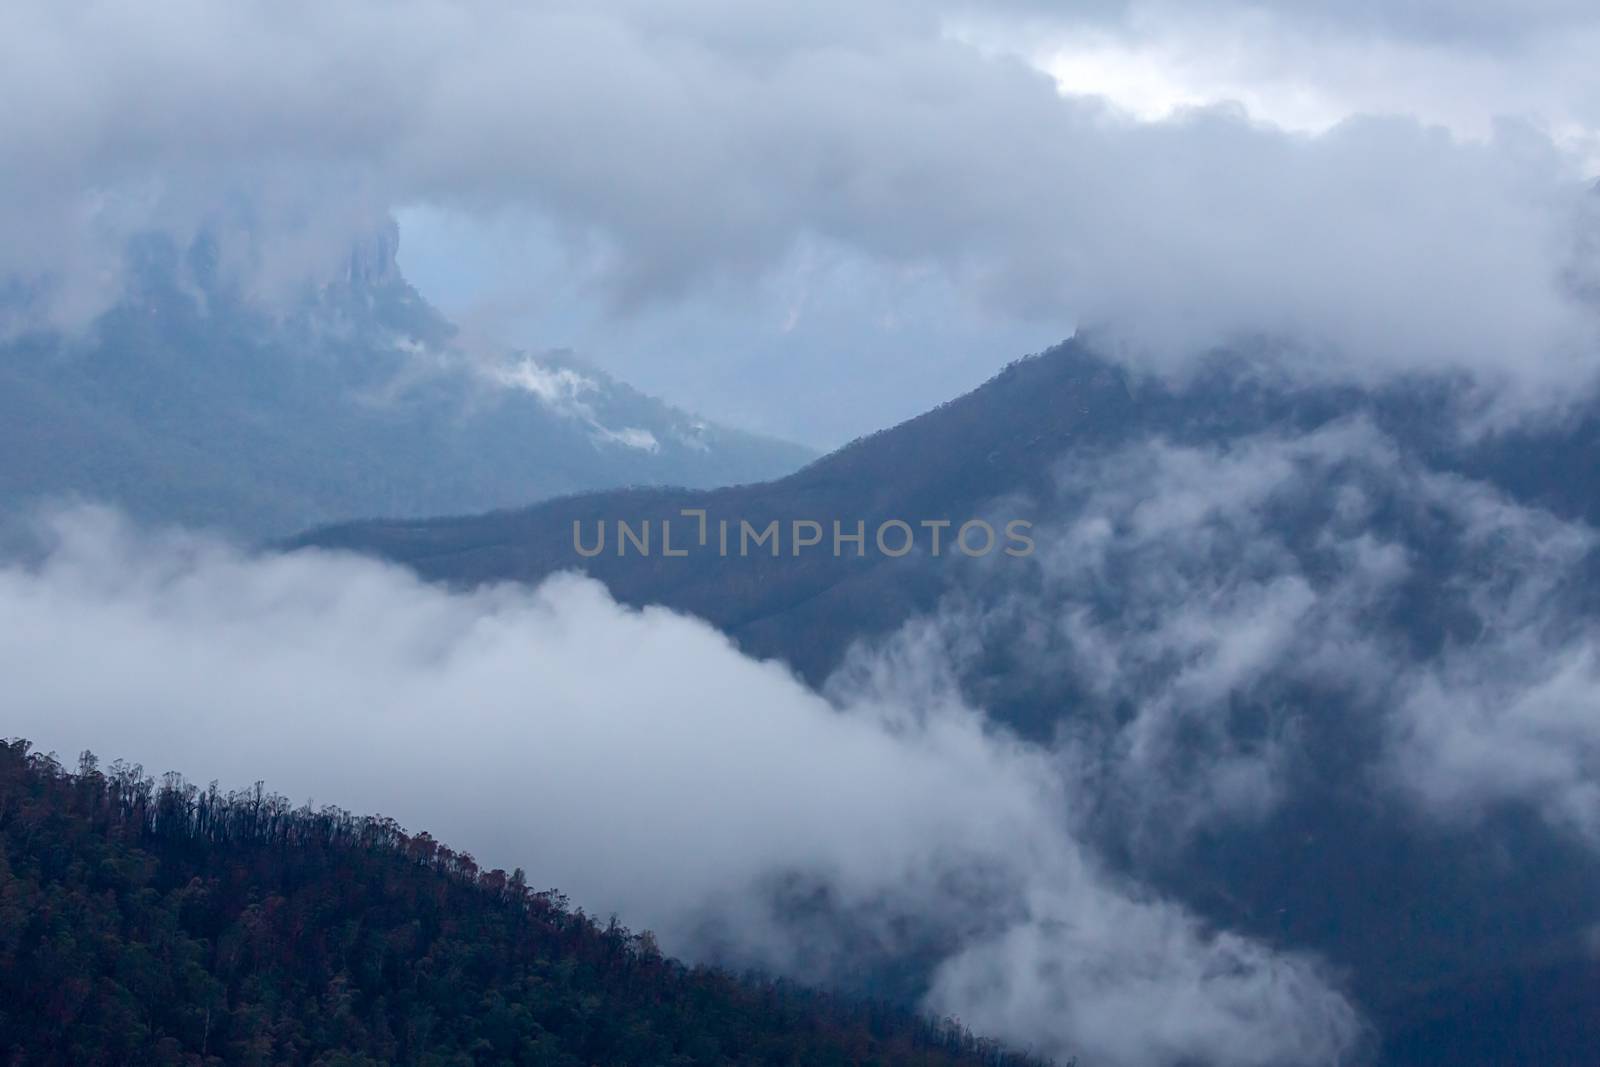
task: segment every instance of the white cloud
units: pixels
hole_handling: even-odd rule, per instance
[[[1450,643],[1433,662],[1413,665],[1405,675],[1391,727],[1386,772],[1393,784],[1429,811],[1450,820],[1474,821],[1508,801],[1530,805],[1552,823],[1600,848],[1600,626],[1564,596],[1585,587],[1599,537],[1585,525],[1564,522],[1536,510],[1519,508],[1469,487],[1454,486],[1453,503],[1464,520],[1468,543],[1490,560],[1473,579],[1459,579],[1468,588],[1473,636]]]
[[[1273,958],[1260,944],[1223,934],[1210,941],[1213,950],[1204,957],[1172,950],[1203,936],[1189,919],[1170,910],[1144,907],[1119,897],[1102,898],[1099,910],[1087,915],[1082,901],[1054,900],[1047,894],[1034,901],[1033,921],[1013,927],[999,938],[964,951],[941,966],[932,999],[981,1031],[1009,1033],[1051,1049],[1055,1030],[1073,1034],[1086,1062],[1118,1062],[1130,1034],[1139,1034],[1142,1061],[1163,1063],[1308,1064],[1343,1062],[1360,1030],[1346,1003],[1329,996],[1315,977],[1296,963]],[[1135,930],[1133,936],[1150,954],[1111,984],[1095,966],[1062,967],[1062,960],[1103,958],[1108,940],[1119,941]],[[1274,1029],[1274,1043],[1265,1046],[1239,1024],[1242,1019],[1266,1019],[1282,1015],[1298,1019],[1293,1031]],[[1185,981],[1173,982],[1174,955],[1180,968],[1191,969]],[[1192,995],[1200,986],[1208,989],[1204,998]]]
[[[1366,703],[1379,695],[1367,680],[1391,668],[1378,611],[1411,569],[1410,548],[1369,531],[1360,486],[1410,476],[1389,441],[1367,423],[1353,420],[1301,436],[1260,435],[1209,448],[1148,440],[1102,456],[1079,456],[1060,464],[1060,497],[1072,503],[1067,515],[1037,527],[1039,586],[1004,603],[1001,612],[1032,619],[1031,639],[1018,667],[1043,677],[1066,670],[1081,681],[1086,700],[1062,725],[1069,744],[1135,817],[1133,824],[1157,846],[1184,841],[1197,826],[1262,816],[1280,803],[1293,784],[1286,780],[1308,717],[1328,713],[1290,683],[1311,682],[1326,702],[1354,692]],[[1344,505],[1320,517],[1311,545],[1292,535],[1333,479]],[[1265,721],[1241,736],[1233,712],[1242,704],[1265,709]]]
[[[1309,767],[1358,776],[1395,811],[1458,826],[1519,803],[1540,812],[1555,829],[1600,846],[1600,636],[1586,608],[1600,536],[1590,528],[1508,498],[1485,483],[1430,470],[1366,420],[1349,420],[1303,435],[1264,433],[1204,447],[1148,439],[1102,454],[1083,451],[1060,463],[1057,500],[1040,505],[1033,534],[1039,548],[1020,583],[996,571],[976,596],[951,598],[941,613],[861,650],[839,678],[870,678],[884,664],[948,659],[955,673],[940,684],[1020,694],[1058,729],[1060,753],[1097,807],[1098,833],[1109,829],[1140,863],[1178,855],[1200,829],[1247,825],[1296,797]],[[1338,753],[1310,746],[1342,738]]]
[[[657,929],[670,949],[692,951],[707,930],[734,959],[826,973],[817,953],[907,952],[904,929],[936,931],[955,948],[940,970],[930,1003],[1019,1042],[1088,1054],[1099,1064],[1335,1062],[1361,1031],[1355,1012],[1311,960],[1204,928],[1180,907],[1109,878],[1071,834],[1070,791],[1049,754],[992,731],[937,684],[899,676],[920,667],[910,659],[841,705],[822,700],[777,665],[747,660],[708,625],[664,611],[619,608],[596,582],[560,575],[538,587],[447,593],[375,562],[313,553],[257,558],[182,536],[142,537],[103,512],[58,515],[42,556],[0,570],[0,673],[8,679],[5,730],[70,754],[83,747],[237,785],[259,778],[290,794],[388,814],[476,853],[484,864],[525,865],[536,883],[558,885],[587,908]],[[783,886],[821,887],[851,934],[816,942],[817,926],[795,930],[766,894]],[[1128,1008],[1146,1002],[1158,1026],[1129,1025]]]
[[[1227,0],[1200,8],[1168,0],[1134,0],[1110,4],[971,4],[958,9],[949,31],[995,52],[1017,53],[1053,75],[1065,91],[1101,94],[1147,119],[1165,117],[1180,107],[1238,101],[1254,116],[1285,128],[1319,132],[1357,114],[1405,114],[1446,126],[1462,136],[1485,138],[1498,117],[1512,115],[1532,120],[1600,166],[1600,81],[1589,58],[1600,35],[1600,18],[1590,4],[1559,1],[1547,4],[1394,2],[1381,4],[1293,3]]]
[[[661,11],[632,3],[544,5],[535,9],[424,0],[336,5],[178,2],[155,11],[119,0],[84,7],[26,0],[0,14],[0,93],[30,103],[0,118],[11,159],[0,200],[0,273],[55,276],[81,312],[93,279],[112,275],[116,234],[142,224],[192,228],[243,189],[266,203],[252,232],[294,253],[240,256],[245,263],[309,265],[328,258],[334,238],[398,204],[423,203],[485,215],[528,210],[551,220],[621,310],[759,278],[810,240],[840,245],[880,269],[931,265],[1009,314],[1061,316],[1113,327],[1142,354],[1166,366],[1211,343],[1261,333],[1300,340],[1314,365],[1365,378],[1406,370],[1465,370],[1547,399],[1595,373],[1594,316],[1564,289],[1584,201],[1580,163],[1531,126],[1500,123],[1485,140],[1463,141],[1410,119],[1350,120],[1318,136],[1286,134],[1223,108],[1141,124],[1088,97],[1061,98],[1043,73],[944,36],[937,9],[898,4],[787,9],[698,4]]]

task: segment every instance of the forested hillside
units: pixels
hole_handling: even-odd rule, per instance
[[[601,1064],[970,1065],[1040,1067],[1041,1062],[975,1038],[953,1022],[936,1022],[878,1004],[844,1001],[777,981],[685,966],[659,953],[651,936],[591,919],[557,893],[533,891],[522,872],[481,871],[472,858],[381,818],[294,807],[279,795],[199,789],[170,774],[159,784],[121,762],[104,771],[86,754],[73,774],[22,741],[0,742],[0,1060],[9,1064]]]

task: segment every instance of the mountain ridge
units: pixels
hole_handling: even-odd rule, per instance
[[[425,514],[519,504],[578,489],[664,482],[710,485],[782,474],[812,457],[808,449],[711,424],[640,393],[563,353],[507,353],[468,342],[406,282],[395,259],[398,238],[392,225],[356,247],[333,280],[266,304],[231,275],[217,241],[204,232],[185,248],[155,237],[130,244],[127,296],[79,337],[38,331],[15,336],[0,353],[0,445],[26,460],[0,471],[0,499],[20,510],[33,500],[75,495],[111,503],[144,520],[215,528],[246,538],[281,536],[323,521],[374,513]]]
[[[1459,381],[1399,381],[1377,388],[1291,384],[1224,357],[1178,385],[1127,373],[1081,337],[1013,365],[976,391],[766,484],[704,491],[656,489],[584,494],[495,515],[343,525],[309,532],[284,545],[355,551],[404,565],[429,580],[463,588],[584,569],[629,605],[659,604],[712,622],[751,657],[780,660],[821,691],[850,683],[853,660],[932,638],[953,665],[962,698],[1026,740],[1104,754],[1086,832],[1115,866],[1194,907],[1219,927],[1320,954],[1348,974],[1360,1003],[1396,1042],[1394,1064],[1422,1063],[1440,1011],[1437,989],[1463,991],[1454,1009],[1487,1012],[1478,990],[1519,972],[1590,975],[1600,856],[1538,810],[1536,797],[1507,796],[1473,817],[1419,813],[1405,777],[1379,786],[1394,745],[1427,743],[1414,703],[1462,671],[1464,649],[1514,675],[1544,648],[1553,657],[1600,614],[1600,406],[1586,399],[1564,418],[1466,435],[1459,427],[1473,400]],[[1026,558],[804,554],[665,557],[659,552],[579,556],[572,537],[620,520],[689,529],[682,508],[749,522],[925,520],[1031,520],[1041,550]],[[1212,795],[1211,770],[1239,764],[1268,778],[1236,800]],[[1128,738],[1149,710],[1174,731],[1149,766]],[[1203,658],[1232,639],[1284,650],[1275,660]],[[1523,1032],[1540,1007],[1503,1005],[1506,1032]],[[1195,659],[1223,679],[1248,667],[1257,673],[1195,691]],[[1569,1063],[1599,1030],[1584,1027],[1564,1048]],[[1542,980],[1531,985],[1557,1011],[1561,986]],[[1364,642],[1385,673],[1362,679]],[[1479,714],[1518,705],[1516,690]]]
[[[119,761],[104,769],[86,751],[74,773],[15,739],[0,743],[0,1001],[0,1046],[14,1063],[380,1063],[513,1062],[569,1067],[595,1063],[875,1064],[884,1067],[1048,1067],[1045,1061],[975,1037],[952,1020],[936,1021],[886,1004],[836,998],[785,982],[685,965],[661,953],[652,936],[591,918],[556,891],[534,892],[522,871],[488,870],[424,832],[408,834],[390,819],[292,805],[261,787],[232,793],[198,789],[171,773],[159,783]]]
[[[844,649],[835,643],[813,658],[767,636],[758,624],[780,606],[785,589],[810,598],[865,571],[891,570],[912,588],[897,594],[884,583],[874,591],[903,601],[894,623],[931,608],[909,563],[879,558],[817,562],[750,560],[766,591],[752,602],[744,592],[735,611],[718,595],[696,595],[693,574],[708,556],[678,566],[658,557],[579,557],[567,522],[673,520],[684,507],[706,507],[761,526],[774,518],[861,521],[971,518],[997,497],[1029,498],[1052,493],[1058,459],[1111,449],[1155,431],[1178,443],[1285,429],[1301,432],[1355,416],[1367,418],[1439,466],[1492,483],[1565,517],[1600,522],[1600,406],[1591,405],[1567,430],[1550,436],[1513,428],[1497,436],[1462,442],[1437,430],[1453,421],[1460,396],[1447,382],[1371,393],[1352,386],[1277,388],[1225,361],[1177,389],[1155,379],[1139,379],[1098,354],[1090,342],[1076,337],[1041,353],[1015,361],[978,389],[895,426],[864,436],[770,483],[704,489],[664,486],[581,492],[481,515],[361,520],[312,529],[282,542],[285,547],[349,548],[402,562],[427,577],[462,585],[509,579],[531,582],[557,570],[576,566],[605,581],[622,600],[637,604],[659,602],[703,616],[746,642],[753,655],[785,658],[812,682],[821,682]]]

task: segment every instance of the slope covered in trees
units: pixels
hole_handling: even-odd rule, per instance
[[[168,775],[158,784],[121,762],[103,770],[86,754],[74,774],[17,741],[0,743],[0,1060],[10,1064],[602,1064],[969,1065],[1039,1067],[1041,1062],[975,1038],[952,1022],[934,1022],[885,1005],[841,1000],[778,981],[685,966],[660,954],[650,936],[592,920],[557,893],[533,891],[522,874],[480,870],[471,857],[381,818],[299,808],[261,790],[223,794]]]

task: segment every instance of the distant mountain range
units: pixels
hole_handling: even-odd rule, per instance
[[[578,490],[648,484],[707,486],[757,481],[792,471],[813,456],[802,447],[718,426],[651,398],[564,354],[517,354],[475,349],[404,280],[396,264],[397,233],[392,226],[354,249],[343,277],[271,308],[241,292],[222,266],[216,242],[203,234],[186,248],[160,237],[132,244],[127,297],[80,336],[36,332],[15,336],[0,349],[0,503],[9,511],[41,498],[76,496],[111,503],[140,518],[215,528],[248,537],[284,535],[313,524],[357,517],[455,513],[518,505]]]
[[[1590,399],[1559,416],[1472,427],[1476,400],[1461,382],[1415,379],[1379,388],[1294,385],[1261,361],[1219,352],[1182,385],[1136,377],[1079,338],[1013,365],[975,392],[770,483],[697,492],[642,489],[579,495],[471,518],[363,522],[318,529],[292,543],[354,550],[401,562],[428,579],[466,586],[583,568],[628,603],[660,603],[710,619],[754,656],[782,658],[819,687],[848,685],[863,656],[913,634],[936,641],[955,665],[963,694],[1005,726],[1068,752],[1083,765],[1087,831],[1116,863],[1229,928],[1321,954],[1343,972],[1395,1063],[1586,1063],[1600,1044],[1600,855],[1589,836],[1593,691],[1557,686],[1588,653],[1600,611],[1600,407]],[[950,537],[972,519],[1026,522],[1036,550],[1019,557],[954,551]],[[899,519],[918,535],[910,553],[884,552],[874,534]],[[780,553],[736,540],[778,521]],[[655,532],[650,552],[617,536],[617,521]],[[821,546],[795,548],[796,520],[820,524]],[[942,552],[931,551],[928,522],[949,522]],[[1466,1028],[1496,1037],[1488,1044],[1439,1037]],[[831,545],[833,521],[866,541]],[[717,540],[724,519],[736,535],[726,555]],[[677,552],[661,551],[664,522]]]
[[[864,521],[870,546],[877,526],[888,519],[961,521],[1002,508],[1041,523],[1062,520],[1061,468],[1153,439],[1190,447],[1218,447],[1265,433],[1305,435],[1349,419],[1363,418],[1432,468],[1480,480],[1563,517],[1600,525],[1600,406],[1570,413],[1553,432],[1526,425],[1464,442],[1455,436],[1457,390],[1440,382],[1375,391],[1346,387],[1296,388],[1225,359],[1181,388],[1136,378],[1075,340],[1016,363],[975,391],[905,423],[861,439],[786,477],[766,483],[693,492],[645,488],[578,494],[529,507],[476,516],[355,522],[313,530],[290,543],[347,548],[404,562],[426,577],[458,584],[537,579],[558,570],[581,566],[630,603],[663,603],[705,618],[734,634],[752,655],[780,657],[818,684],[838,666],[846,649],[861,636],[885,632],[933,606],[978,565],[947,549],[937,565],[927,554],[932,539],[923,531],[922,549],[901,558],[847,546],[842,559],[820,550],[794,555],[787,540],[777,559],[763,546],[731,561],[701,550],[683,562],[655,553],[619,552],[614,536],[595,559],[574,550],[574,522],[591,548],[597,523],[675,521],[679,538],[699,526],[687,508],[761,528],[774,520]]]

